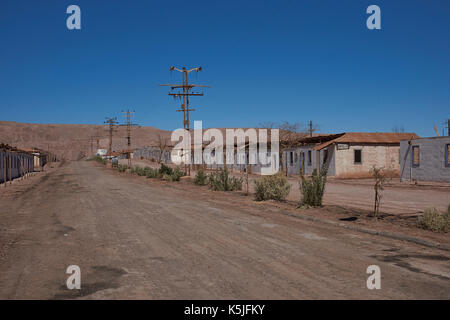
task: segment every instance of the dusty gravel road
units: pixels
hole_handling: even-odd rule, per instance
[[[10,198],[0,196],[0,299],[57,299],[76,298],[99,299],[167,299],[289,299],[354,298],[358,299],[401,298],[450,298],[450,254],[446,252],[297,219],[279,213],[241,204],[237,194],[212,197],[210,191],[194,186],[191,194],[166,184],[143,178],[119,176],[111,171],[88,162],[69,162],[40,178],[25,191]],[[81,290],[68,290],[65,285],[67,265],[81,266]],[[366,289],[366,268],[373,263],[381,268],[381,290]]]

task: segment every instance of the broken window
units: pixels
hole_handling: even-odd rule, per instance
[[[290,152],[290,164],[292,167],[293,163],[293,152]]]
[[[354,163],[357,164],[361,164],[362,162],[362,150],[360,149],[355,149],[354,152]]]
[[[412,149],[412,156],[413,154],[412,161],[412,166],[414,167],[418,167],[420,164],[420,151],[419,146],[413,146]]]
[[[308,166],[311,166],[312,162],[312,153],[310,149],[308,152]]]

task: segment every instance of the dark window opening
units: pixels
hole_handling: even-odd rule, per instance
[[[447,144],[446,147],[445,162],[446,166],[449,167],[450,167],[450,144]]]
[[[312,162],[312,153],[309,149],[308,154],[308,165],[311,166]]]
[[[323,156],[323,165],[325,165],[327,163],[328,159],[328,149],[326,149],[325,151],[324,149]]]
[[[356,150],[354,150],[354,163],[357,164],[361,164],[362,162],[362,150],[358,149]]]

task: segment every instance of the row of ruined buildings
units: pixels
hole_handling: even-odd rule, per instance
[[[370,176],[370,172],[373,167],[383,168],[391,172],[392,176],[400,177],[404,181],[418,181],[416,180],[450,182],[450,136],[425,138],[421,138],[414,133],[394,133],[376,132],[372,133],[352,132],[346,132],[337,134],[315,134],[311,136],[301,136],[287,144],[280,138],[280,158],[272,160],[271,167],[277,160],[281,170],[288,175],[296,175],[300,174],[311,175],[314,169],[320,171],[327,167],[328,175],[340,178],[362,178]],[[133,153],[134,158],[152,159],[166,163],[171,163],[171,147],[162,150],[156,145],[143,148],[135,149]],[[235,150],[233,155],[234,163],[226,166],[231,170],[248,171],[252,173],[259,174],[264,166],[259,164],[249,165],[248,147],[244,159],[238,159],[239,155]],[[224,167],[222,164],[212,164],[205,167],[212,169]]]
[[[42,170],[48,161],[56,160],[52,154],[46,151],[36,148],[19,148],[11,146],[7,144],[0,143],[0,183],[4,183],[5,187],[7,182],[11,182],[13,180],[24,176],[32,172]]]

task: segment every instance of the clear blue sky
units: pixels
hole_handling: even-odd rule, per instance
[[[362,131],[390,131],[396,125],[424,136],[434,136],[433,123],[439,126],[450,114],[450,1],[446,0],[373,0],[219,1],[53,0],[38,1],[2,0],[0,7],[0,120],[40,123],[73,123],[102,124],[105,116],[120,116],[120,111],[127,108],[136,109],[136,123],[174,130],[182,125],[182,114],[175,112],[179,103],[167,96],[168,89],[157,84],[180,81],[180,74],[168,72],[170,65],[192,67],[201,66],[205,69],[191,79],[197,83],[211,85],[204,97],[192,98],[193,119],[203,121],[205,127],[253,127],[264,121],[288,121],[305,123],[310,119],[319,125],[322,132]],[[66,28],[66,9],[71,3],[81,6],[82,30],[72,32]],[[382,29],[370,31],[366,27],[366,9],[372,3],[381,7]]]

